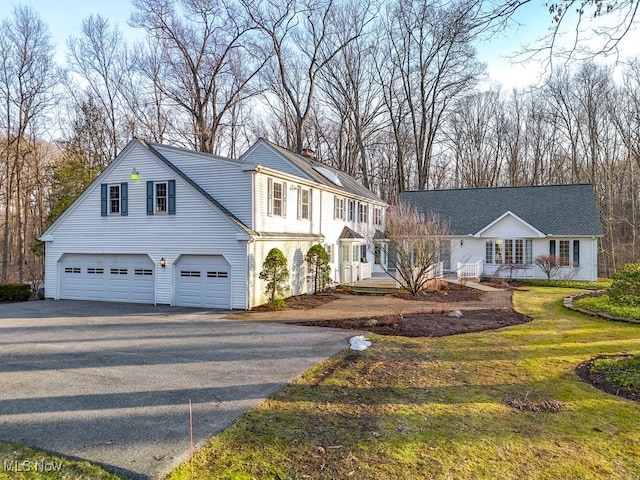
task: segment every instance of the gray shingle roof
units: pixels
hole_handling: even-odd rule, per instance
[[[455,235],[468,235],[477,233],[505,213],[510,211],[544,234],[562,236],[602,236],[603,232],[600,217],[596,206],[593,186],[588,184],[458,189],[401,192],[400,200],[415,205],[419,211],[437,213],[441,219],[450,221],[450,234]]]
[[[366,188],[358,181],[346,173],[327,165],[303,155],[298,154],[264,139],[261,139],[272,147],[293,163],[311,179],[321,184],[335,188],[345,190],[347,193],[374,201],[383,203],[381,199],[371,191]],[[336,185],[312,167],[321,167],[328,170],[337,176],[342,184],[342,187]]]

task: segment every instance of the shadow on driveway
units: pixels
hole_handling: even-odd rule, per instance
[[[347,340],[354,332],[339,330],[306,328],[283,324],[221,320],[223,312],[142,305],[73,301],[43,301],[0,305],[0,428],[0,439],[89,460],[132,478],[161,479],[189,456],[189,399],[193,402],[194,440],[199,447],[250,409],[316,363],[347,347]]]

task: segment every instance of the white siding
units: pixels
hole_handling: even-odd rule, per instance
[[[79,202],[66,212],[64,219],[47,232],[54,240],[46,243],[45,280],[45,293],[47,297],[59,298],[57,279],[58,260],[65,253],[148,254],[156,266],[156,303],[173,303],[172,268],[174,260],[181,254],[224,255],[232,268],[233,290],[245,293],[247,280],[246,255],[246,242],[236,240],[236,235],[241,231],[213,206],[141,146],[136,145],[118,158],[115,167],[109,169],[84,193]],[[159,181],[176,179],[176,215],[146,215],[146,181]],[[128,182],[128,216],[116,216],[100,217],[100,184]],[[245,294],[233,295],[232,308],[246,309]],[[139,180],[131,180],[129,176],[134,166],[140,174]],[[163,268],[158,265],[163,256],[167,261],[167,266]]]
[[[490,227],[490,228],[482,232],[482,237],[509,238],[531,238],[539,235],[539,233],[537,232],[528,225],[520,220],[510,215],[507,215],[498,222]]]
[[[304,258],[309,249],[317,242],[302,240],[258,240],[252,244],[252,253],[250,257],[250,267],[249,274],[251,295],[252,301],[250,308],[267,303],[268,298],[265,292],[266,282],[259,279],[259,275],[262,270],[264,261],[269,252],[273,248],[279,248],[288,260],[288,266],[290,274],[289,291],[285,296],[300,295],[308,292],[307,267]]]
[[[242,171],[243,164],[237,161],[195,152],[190,152],[178,149],[157,146],[156,148],[161,154],[182,171],[248,226],[252,224],[252,204],[249,200],[251,193],[252,171]]]
[[[590,237],[566,237],[560,238],[547,237],[532,239],[532,257],[535,261],[536,256],[549,254],[549,240],[556,239],[556,255],[558,252],[559,240],[571,240],[570,250],[572,254],[573,240],[580,240],[580,268],[563,267],[556,278],[561,279],[565,278],[570,279],[591,281],[597,279],[597,240]],[[454,237],[451,241],[451,266],[454,271],[458,262],[474,263],[480,261],[485,262],[486,240],[491,238],[461,237]],[[547,277],[539,267],[533,265],[527,272],[519,272],[519,276],[543,279]],[[484,263],[484,276],[491,277],[500,265]],[[514,234],[509,235],[509,231],[514,232],[514,230],[504,231],[505,237],[490,237],[494,238],[531,238],[524,235],[519,236]],[[460,245],[460,240],[463,240],[463,245]]]
[[[318,234],[321,229],[321,216],[326,220],[326,215],[320,203],[321,193],[318,189],[289,180],[284,180],[259,173],[255,175],[255,190],[256,218],[254,230],[263,232]],[[269,198],[268,193],[268,182],[270,177],[273,182],[286,183],[283,193],[286,197],[286,212],[285,216],[277,215],[268,215]],[[298,185],[311,190],[311,219],[298,219]]]

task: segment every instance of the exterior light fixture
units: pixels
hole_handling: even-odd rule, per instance
[[[460,246],[464,246],[463,245],[464,242],[462,238],[460,241]]]
[[[130,178],[133,180],[137,180],[139,177],[139,172],[135,169],[137,168],[133,168],[132,172],[131,173]]]
[[[163,257],[162,257],[159,262],[160,266],[164,268],[165,266],[166,268],[166,263],[167,263],[165,258]]]

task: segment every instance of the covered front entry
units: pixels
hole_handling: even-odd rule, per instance
[[[66,254],[61,257],[59,270],[60,280],[60,298],[64,299],[143,303],[153,304],[155,299],[155,267],[153,262],[147,255],[79,254]]]
[[[174,265],[175,277],[175,306],[186,306],[230,309],[231,301],[231,267],[225,258],[221,255],[182,255]]]

